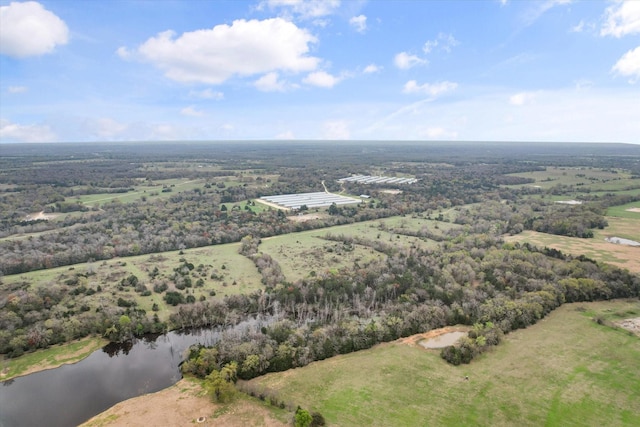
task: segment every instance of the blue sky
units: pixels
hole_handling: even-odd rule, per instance
[[[492,1],[372,1],[344,0],[168,1],[118,0],[15,2],[0,0],[0,142],[289,139],[540,141],[640,143],[640,1]]]

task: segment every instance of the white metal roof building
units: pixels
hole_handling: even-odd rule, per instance
[[[353,198],[325,192],[316,192],[312,193],[289,194],[260,197],[265,201],[279,205],[289,209],[300,209],[304,204],[309,208],[330,206],[334,203],[337,205],[342,205],[360,203],[361,200]]]

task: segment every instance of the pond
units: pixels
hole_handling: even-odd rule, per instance
[[[605,239],[606,241],[610,243],[626,245],[631,246],[640,246],[640,242],[628,239],[617,237],[613,236],[615,237],[609,237]]]
[[[75,426],[102,412],[120,401],[167,388],[181,379],[179,367],[186,349],[193,344],[211,345],[218,341],[223,333],[242,333],[248,330],[258,330],[263,326],[272,322],[273,318],[260,318],[246,321],[225,330],[217,328],[167,333],[159,336],[150,336],[122,344],[109,344],[78,363],[20,377],[0,383],[0,427],[41,426],[58,427]]]

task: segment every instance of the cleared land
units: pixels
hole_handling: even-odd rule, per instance
[[[267,407],[259,401],[242,396],[234,403],[227,405],[214,404],[204,392],[200,381],[189,378],[180,381],[171,387],[156,393],[145,395],[118,403],[108,410],[87,421],[81,426],[90,427],[115,426],[182,426],[191,425],[237,427],[253,426],[278,427],[291,425],[286,421],[289,416],[285,411]]]
[[[167,319],[172,310],[163,299],[163,294],[153,292],[154,283],[166,281],[171,291],[175,289],[170,275],[185,262],[193,264],[194,269],[188,273],[193,283],[191,293],[197,300],[201,297],[208,299],[212,298],[211,293],[215,292],[215,298],[222,298],[226,295],[245,294],[262,288],[261,276],[253,262],[238,253],[240,243],[233,243],[193,249],[177,251],[123,258],[116,258],[106,261],[79,264],[2,277],[7,289],[16,290],[24,286],[49,286],[53,284],[64,284],[70,280],[75,282],[74,286],[97,290],[99,285],[103,290],[92,295],[78,295],[74,297],[76,304],[95,308],[110,300],[115,302],[119,298],[135,301],[138,306],[150,313],[155,302],[159,308],[158,314],[161,320]],[[153,293],[148,296],[143,296],[130,287],[119,287],[120,282],[132,274]],[[150,275],[157,266],[159,272],[156,278],[152,280]],[[197,285],[198,280],[202,280],[202,286]]]
[[[590,192],[613,191],[629,190],[631,186],[637,189],[640,184],[640,180],[632,178],[630,173],[621,170],[584,167],[547,167],[545,171],[540,171],[517,173],[511,175],[527,178],[535,179],[535,184],[524,184],[518,186],[533,186],[543,189],[548,189],[558,185],[574,186],[577,193],[584,189]]]
[[[609,226],[602,230],[594,230],[594,237],[589,239],[576,238],[554,235],[532,231],[526,231],[517,235],[504,237],[507,242],[527,242],[540,247],[550,247],[576,256],[583,255],[598,261],[609,263],[640,274],[640,248],[636,247],[612,243],[605,241],[606,237],[620,237],[636,241],[640,241],[639,221],[631,218],[623,218],[607,217]]]
[[[591,318],[597,314],[615,318],[640,313],[640,302],[616,301],[565,305],[534,326],[511,333],[500,346],[468,365],[454,367],[443,361],[438,352],[396,342],[377,346],[372,349],[336,357],[302,368],[265,376],[252,380],[257,386],[277,391],[281,398],[322,413],[330,425],[413,426],[418,425],[474,425],[478,426],[523,425],[593,426],[612,425],[634,426],[640,424],[640,370],[636,368],[640,359],[640,339],[624,331],[597,324]]]
[[[460,228],[458,225],[419,218],[395,217],[385,219],[332,227],[295,233],[263,239],[258,250],[269,254],[278,262],[287,280],[292,281],[307,278],[311,273],[320,274],[338,270],[342,268],[353,268],[354,264],[362,265],[374,259],[380,259],[385,256],[370,247],[357,244],[349,245],[322,238],[328,235],[361,238],[398,248],[415,247],[426,248],[438,246],[436,241],[403,234],[419,231],[424,228],[437,235],[441,235],[451,228]]]

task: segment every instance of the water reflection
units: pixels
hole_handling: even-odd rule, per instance
[[[213,328],[170,332],[163,335],[153,335],[119,344],[109,344],[78,363],[32,374],[3,382],[0,388],[0,427],[42,426],[61,427],[77,425],[123,400],[164,389],[178,381],[181,377],[179,366],[187,349],[194,344],[213,345],[226,333],[242,333],[259,331],[262,326],[267,325],[276,319],[269,317],[248,320],[228,329]]]

